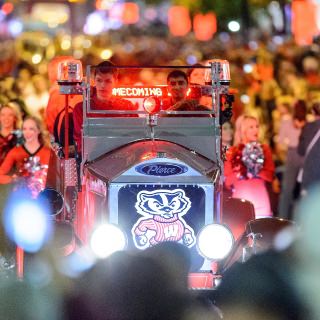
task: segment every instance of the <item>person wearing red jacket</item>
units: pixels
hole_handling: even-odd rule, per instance
[[[11,183],[25,171],[25,165],[30,157],[39,157],[39,162],[42,166],[46,166],[49,164],[50,152],[50,148],[45,146],[41,129],[41,125],[39,120],[34,117],[27,117],[24,121],[22,127],[24,142],[21,146],[16,146],[8,153],[0,167],[0,184],[7,184]]]
[[[20,189],[18,187],[27,187],[31,196],[36,196],[40,190],[45,185],[46,171],[46,167],[49,163],[50,153],[50,149],[45,146],[41,129],[41,121],[34,117],[28,117],[24,120],[22,128],[24,141],[22,145],[16,146],[9,151],[0,167],[0,215],[2,215],[5,207],[6,207],[8,198],[12,190]],[[2,223],[0,223],[0,259],[7,259],[8,256],[12,255],[12,248],[5,237],[5,234]],[[39,167],[39,170],[32,172],[33,178],[28,173],[28,165],[31,161],[30,159],[34,160]]]
[[[7,103],[9,104],[3,105],[0,109],[0,165],[1,165],[9,151],[18,143],[18,138],[15,132],[16,130],[20,129],[21,123],[21,117],[22,119],[21,113],[15,105],[11,103]]]
[[[118,98],[112,96],[112,90],[117,80],[117,68],[111,68],[115,65],[109,61],[103,61],[94,68],[94,84],[93,93],[90,99],[90,108],[93,110],[137,110],[137,106],[133,105],[130,101]],[[73,136],[78,153],[80,153],[82,149],[82,136],[83,114],[83,103],[77,103],[73,111],[73,121],[74,129]],[[107,117],[126,117],[135,116],[137,115],[121,114],[108,114]],[[103,115],[91,113],[86,115],[92,117],[100,117]]]
[[[256,218],[271,217],[272,213],[269,195],[267,190],[266,183],[271,183],[274,177],[275,167],[272,157],[272,153],[269,145],[258,143],[259,129],[259,125],[258,121],[255,117],[243,115],[239,117],[236,122],[234,146],[230,147],[226,154],[226,160],[224,165],[225,181],[225,187],[232,190],[232,197],[237,198],[241,198],[250,201],[254,205]]]

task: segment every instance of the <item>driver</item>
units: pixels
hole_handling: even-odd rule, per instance
[[[117,80],[118,74],[117,69],[112,67],[114,66],[112,62],[108,61],[103,61],[94,68],[94,84],[93,93],[90,99],[90,106],[92,110],[137,110],[137,107],[127,100],[118,98],[112,96],[112,90]],[[79,154],[81,151],[83,116],[83,103],[81,102],[75,106],[73,113],[73,121],[74,129],[73,136]],[[112,117],[131,117],[137,115],[123,114],[109,114],[103,116]],[[86,114],[91,117],[100,117],[104,115],[91,113],[92,114]]]

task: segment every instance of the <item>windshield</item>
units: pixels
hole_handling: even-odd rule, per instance
[[[162,116],[204,116],[208,117],[213,116],[215,112],[214,107],[213,92],[210,66],[188,66],[148,67],[129,67],[109,66],[99,69],[99,66],[92,66],[87,69],[87,80],[90,85],[87,112],[91,113],[110,114],[136,114],[140,116],[147,114],[158,114]]]

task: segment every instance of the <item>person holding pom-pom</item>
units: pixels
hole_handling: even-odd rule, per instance
[[[272,217],[272,213],[269,196],[266,185],[268,183],[272,183],[274,175],[275,167],[272,158],[271,149],[267,145],[259,143],[259,122],[254,116],[243,115],[238,118],[236,122],[235,131],[234,145],[227,150],[225,164],[224,168],[225,172],[225,187],[232,190],[232,197],[244,199],[250,201],[254,205],[256,218]]]

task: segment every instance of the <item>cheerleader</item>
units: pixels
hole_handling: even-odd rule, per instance
[[[272,214],[269,195],[267,190],[266,183],[271,183],[273,179],[275,167],[272,158],[272,154],[270,148],[264,144],[260,144],[258,140],[259,134],[259,124],[257,119],[251,116],[243,115],[238,118],[236,122],[235,131],[234,145],[227,150],[225,165],[225,184],[226,188],[231,189],[233,198],[241,198],[250,201],[254,205],[256,218],[271,217]]]
[[[40,121],[36,118],[32,117],[28,117],[23,121],[22,131],[24,142],[22,145],[16,146],[11,149],[6,156],[0,167],[0,215],[1,215],[6,204],[7,199],[12,190],[16,190],[20,187],[28,189],[31,197],[35,198],[44,186],[45,185],[46,171],[45,167],[49,165],[50,149],[45,146]],[[14,249],[5,237],[5,233],[2,224],[0,224],[0,260],[7,261],[6,264],[11,265],[8,261],[10,261]]]
[[[34,117],[28,117],[23,121],[22,131],[24,142],[21,146],[17,146],[10,150],[0,167],[0,184],[8,184],[12,182],[17,178],[21,176],[26,173],[28,161],[32,158],[34,163],[36,159],[41,166],[48,166],[49,162],[50,154],[50,149],[45,145],[40,121]]]
[[[5,105],[0,108],[0,165],[1,165],[9,151],[18,143],[18,139],[17,130],[20,129],[21,123],[21,115],[20,111],[16,108],[14,104],[10,104]]]

